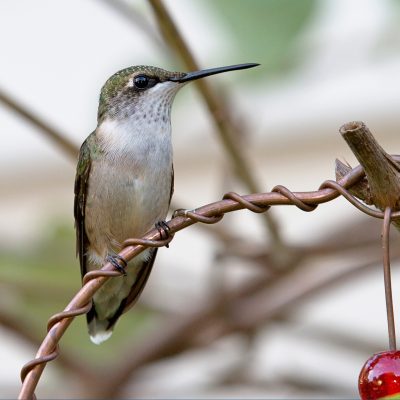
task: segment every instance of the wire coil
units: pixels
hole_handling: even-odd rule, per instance
[[[154,230],[150,232],[142,238],[138,239],[134,238],[128,239],[123,243],[123,248],[130,250],[128,260],[147,247],[162,247],[167,245],[173,238],[175,232],[195,223],[214,224],[219,222],[227,212],[243,209],[256,213],[264,213],[274,205],[282,204],[295,206],[305,212],[311,212],[317,208],[318,204],[332,200],[341,195],[345,198],[355,207],[371,217],[383,219],[385,213],[367,206],[354,197],[346,188],[364,177],[361,167],[356,167],[338,182],[327,180],[320,184],[319,191],[296,193],[281,185],[275,186],[271,192],[242,196],[234,192],[229,192],[224,195],[222,200],[194,210],[179,209],[174,212],[172,218],[167,225],[172,230],[168,238],[161,238],[161,233]],[[21,379],[26,393],[33,397],[35,388],[39,379],[36,375],[32,380],[30,372],[39,367],[43,368],[49,362],[55,359],[58,355],[58,338],[48,339],[49,343],[47,353],[39,356],[24,365],[21,371]],[[48,333],[44,342],[55,328],[66,320],[71,320],[75,317],[87,313],[91,307],[91,298],[82,306],[61,312],[54,315],[48,320]],[[105,280],[121,275],[120,271],[105,269],[106,265],[103,269],[89,272],[83,277],[83,289],[92,281],[100,278]],[[392,212],[389,220],[400,218],[400,212]]]

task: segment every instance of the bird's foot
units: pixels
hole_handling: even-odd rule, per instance
[[[155,223],[155,226],[158,231],[160,235],[161,240],[165,240],[170,238],[171,237],[170,228],[164,220],[162,220]],[[169,248],[169,244],[166,244],[165,247]]]
[[[125,268],[127,267],[127,263],[125,259],[122,257],[118,255],[108,255],[106,259],[106,261],[111,263],[116,269],[119,272],[123,275],[126,276],[127,274]]]

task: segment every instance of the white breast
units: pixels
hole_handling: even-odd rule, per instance
[[[136,123],[130,119],[120,122],[107,120],[100,125],[96,133],[105,152],[104,156],[93,160],[87,198],[85,224],[90,243],[95,244],[93,249],[101,259],[111,251],[116,251],[121,243],[128,238],[141,236],[154,226],[156,222],[165,218],[168,210],[171,187],[172,159],[171,129],[169,119],[164,123],[146,123],[145,121]]]

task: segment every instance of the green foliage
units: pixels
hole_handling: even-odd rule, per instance
[[[237,47],[242,59],[251,62],[259,62],[263,64],[263,75],[266,69],[273,74],[284,73],[295,65],[296,61],[293,51],[293,46],[298,35],[308,20],[314,8],[315,0],[208,0],[209,5],[220,17],[222,22],[228,27],[233,42]]]
[[[3,250],[0,253],[0,280],[1,284],[0,299],[0,312],[14,319],[23,321],[23,325],[29,328],[29,333],[39,341],[44,338],[48,319],[54,314],[63,310],[81,286],[79,263],[75,256],[75,234],[71,223],[63,224],[57,222],[50,225],[47,234],[33,247],[19,252]],[[101,361],[106,359],[108,363],[118,362],[124,351],[128,348],[141,336],[145,334],[158,314],[137,305],[134,310],[127,313],[119,322],[112,338],[101,346],[97,346],[91,343],[87,331],[85,315],[77,318],[67,331],[63,339],[63,351],[73,355],[78,355],[80,359],[96,366],[102,366]]]

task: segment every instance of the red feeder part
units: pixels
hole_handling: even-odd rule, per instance
[[[384,351],[386,352],[377,353],[367,360],[360,373],[359,378],[359,393],[362,400],[373,400],[400,393],[400,351]]]

